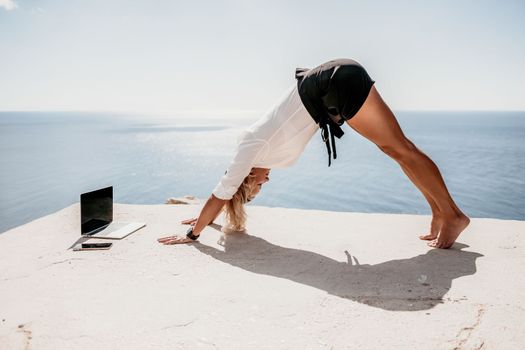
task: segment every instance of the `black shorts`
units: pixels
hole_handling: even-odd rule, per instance
[[[352,118],[360,109],[364,103],[372,87],[375,82],[361,65],[356,64],[347,64],[336,67],[332,77],[331,82],[329,93],[322,97],[323,102],[331,118],[340,126],[343,122]],[[330,90],[334,90],[331,94]]]
[[[299,91],[303,98],[308,102],[304,105],[318,105],[309,109],[310,114],[315,114],[326,113],[337,125],[341,125],[347,120],[351,119],[359,110],[364,103],[375,81],[369,75],[363,66],[356,61],[351,59],[337,59],[329,61],[309,70],[304,70],[300,69],[296,70],[296,76],[299,80]],[[314,119],[320,118],[312,115]]]
[[[335,137],[341,138],[344,133],[341,128],[344,123],[356,115],[364,103],[375,81],[371,79],[365,69],[357,61],[350,59],[337,59],[326,62],[312,69],[302,68],[297,68],[295,75],[297,80],[298,92],[302,102],[309,114],[322,130],[322,138],[326,145],[328,154],[328,167],[331,163],[331,154],[336,159]]]

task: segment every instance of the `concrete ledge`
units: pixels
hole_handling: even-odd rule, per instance
[[[146,221],[147,227],[114,244],[109,251],[73,251],[69,249],[79,236],[79,204],[0,234],[0,349],[169,349],[456,349],[520,349],[525,343],[525,309],[523,298],[525,287],[525,221],[474,219],[451,250],[432,250],[416,237],[428,231],[430,216],[350,213],[248,206],[249,221],[246,233],[222,234],[220,220],[203,231],[199,242],[182,245],[165,246],[157,243],[156,238],[186,231],[179,221],[197,216],[202,204],[179,205],[115,205],[116,220]]]

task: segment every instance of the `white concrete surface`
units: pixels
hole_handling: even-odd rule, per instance
[[[114,244],[111,250],[75,252],[68,248],[79,238],[79,204],[0,234],[0,349],[357,349],[523,349],[525,345],[525,222],[474,218],[451,250],[432,249],[416,237],[428,231],[430,216],[347,213],[248,206],[249,221],[246,233],[224,235],[220,230],[221,218],[203,231],[199,243],[168,246],[157,243],[157,238],[187,230],[179,221],[197,216],[202,205],[115,205],[116,220],[146,221],[147,227]]]

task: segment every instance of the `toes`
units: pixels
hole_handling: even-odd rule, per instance
[[[446,242],[442,241],[440,242],[438,239],[436,246],[437,248],[442,249],[446,246]]]
[[[433,240],[437,238],[437,235],[429,234],[425,235],[422,235],[418,237],[422,240]]]
[[[453,241],[452,243],[448,242],[439,242],[438,239],[435,239],[430,242],[427,243],[428,246],[435,248],[442,249],[446,249],[450,248],[453,244]]]
[[[445,249],[449,248],[452,244],[451,244],[447,242],[439,241],[438,238],[436,238],[426,244],[432,248]]]
[[[435,248],[437,247],[437,239],[434,239],[426,244],[429,246]]]
[[[447,243],[443,244],[442,248],[444,249],[448,249],[452,247],[454,243],[455,242],[445,242]]]

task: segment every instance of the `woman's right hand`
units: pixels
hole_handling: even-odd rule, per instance
[[[198,218],[191,218],[193,219],[189,219],[181,221],[181,224],[188,224],[192,226],[195,226],[196,222],[197,222]]]

